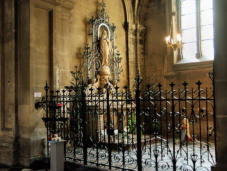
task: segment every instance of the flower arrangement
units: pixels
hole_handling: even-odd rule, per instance
[[[50,141],[57,141],[58,142],[62,140],[61,137],[58,136],[58,134],[52,134],[50,138]]]

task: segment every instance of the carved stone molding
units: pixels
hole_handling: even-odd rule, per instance
[[[60,3],[56,1],[58,0],[39,0],[45,2],[46,2],[50,4],[55,6],[59,6],[60,4]]]
[[[69,10],[73,9],[74,5],[74,2],[71,0],[55,0],[59,3],[60,3],[61,6]]]
[[[47,3],[48,3],[54,6],[60,6],[65,8],[69,10],[73,9],[74,3],[72,0],[39,0]],[[19,0],[22,1],[24,0]]]

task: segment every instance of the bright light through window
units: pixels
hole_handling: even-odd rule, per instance
[[[187,60],[199,58],[203,58],[208,60],[212,60],[214,57],[214,45],[213,40],[214,36],[213,31],[213,0],[180,0],[181,8],[181,26],[183,46],[182,51],[183,59],[187,59]]]

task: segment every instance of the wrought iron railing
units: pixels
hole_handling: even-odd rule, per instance
[[[43,118],[47,129],[47,138],[51,137],[52,134],[56,134],[66,140],[65,149],[65,158],[86,165],[93,165],[99,167],[106,167],[110,169],[135,170],[147,170],[145,169],[166,170],[201,171],[206,170],[210,170],[210,167],[215,164],[215,125],[214,96],[212,88],[203,88],[202,84],[199,80],[193,88],[189,88],[188,83],[184,82],[179,89],[172,82],[166,90],[160,84],[156,86],[147,86],[145,90],[141,90],[140,85],[141,81],[139,77],[136,78],[136,84],[135,89],[132,93],[126,86],[123,90],[118,87],[108,86],[104,89],[96,88],[84,84],[76,77],[76,84],[56,92],[50,91],[48,85],[45,86],[46,95],[41,102],[37,103],[37,107],[42,106],[45,110],[45,114]]]

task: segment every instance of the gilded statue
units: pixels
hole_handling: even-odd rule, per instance
[[[103,29],[101,34],[100,43],[100,51],[102,59],[102,61],[101,65],[104,66],[108,66],[108,60],[110,48],[110,40],[108,38],[108,34],[106,30],[104,29]]]
[[[97,90],[97,88],[101,88],[102,91],[106,91],[104,90],[106,86],[109,87],[113,87],[113,86],[110,82],[110,78],[111,72],[108,63],[108,59],[110,51],[110,41],[108,37],[108,33],[106,29],[103,28],[101,33],[100,40],[100,54],[102,58],[101,62],[101,66],[98,73],[97,77],[97,81],[93,84],[90,84],[89,87],[95,89],[93,90]]]

